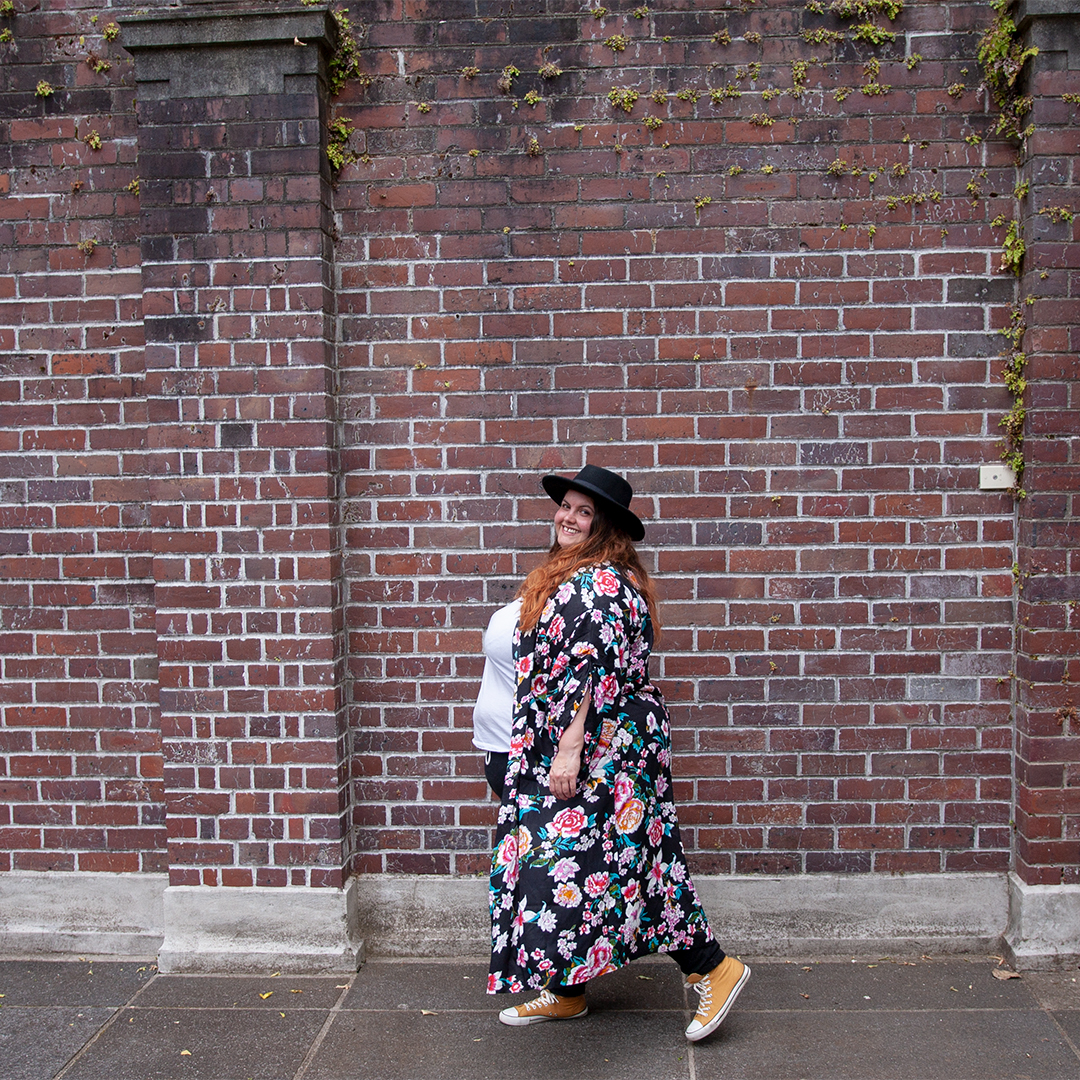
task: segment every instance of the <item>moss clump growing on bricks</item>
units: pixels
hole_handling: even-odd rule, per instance
[[[515,78],[521,75],[520,69],[513,65],[506,65],[496,83],[498,89],[505,94],[511,94],[513,87],[513,82]]]
[[[360,51],[354,36],[351,22],[344,8],[337,8],[332,13],[339,30],[338,46],[328,62],[328,88],[331,96],[339,95],[349,79],[360,76]]]
[[[349,118],[337,118],[330,123],[328,131],[327,156],[333,170],[338,172],[348,164],[355,162],[358,158],[355,152],[350,149],[348,144],[354,129],[354,123]]]
[[[1022,307],[1015,304],[1011,311],[1009,324],[1000,331],[1008,340],[1008,347],[1004,354],[1003,380],[1013,399],[1013,407],[999,423],[1004,435],[1001,458],[1012,470],[1016,478],[1015,496],[1021,500],[1026,494],[1021,484],[1025,466],[1023,449],[1026,408],[1024,399],[1027,383],[1024,373],[1028,356],[1021,350],[1026,327]]]
[[[1006,234],[1002,243],[1002,253],[1000,269],[1018,276],[1021,274],[1026,247],[1019,221],[1013,220],[1006,220],[1002,215],[991,221],[992,226],[997,227],[1006,226]]]
[[[1031,133],[1032,127],[1024,125],[1023,118],[1030,110],[1033,99],[1018,94],[1016,88],[1018,79],[1027,61],[1039,53],[1036,47],[1025,48],[1009,12],[1012,0],[991,0],[996,18],[980,40],[977,52],[977,58],[983,72],[984,80],[1001,114],[996,130],[997,134],[1022,139]]]

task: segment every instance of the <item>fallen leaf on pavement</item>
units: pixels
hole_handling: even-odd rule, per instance
[[[805,999],[809,1000],[809,994],[803,993],[801,993],[801,997]]]
[[[437,1012],[433,1010],[422,1009],[420,1010],[422,1015],[437,1015]]]
[[[996,968],[991,973],[993,978],[1000,980],[1018,979],[1022,977],[1021,973],[1002,968]]]
[[[270,991],[271,992],[261,993],[258,995],[261,999],[265,1000],[272,996],[274,992]]]
[[[644,981],[653,981],[653,978],[648,976],[642,975],[637,975],[637,979]]]
[[[180,1051],[180,1056],[192,1056],[191,1051],[187,1050],[184,1050]]]

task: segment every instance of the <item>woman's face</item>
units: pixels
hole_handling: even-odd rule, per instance
[[[554,515],[554,522],[557,542],[561,548],[571,547],[580,543],[588,536],[595,517],[594,501],[588,495],[569,488]]]

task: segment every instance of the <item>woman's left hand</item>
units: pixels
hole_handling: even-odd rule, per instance
[[[552,762],[548,777],[550,791],[557,799],[564,800],[572,798],[576,793],[577,781],[581,760],[581,746],[565,749],[561,743],[559,749]]]
[[[584,745],[585,721],[591,702],[591,691],[585,695],[576,711],[572,723],[567,727],[559,741],[557,751],[549,771],[548,780],[549,789],[554,796],[561,800],[571,799],[576,793],[578,776]]]

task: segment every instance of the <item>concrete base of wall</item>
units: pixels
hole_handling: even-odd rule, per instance
[[[727,951],[764,956],[796,954],[878,954],[964,952],[999,948],[1008,920],[1008,890],[1005,874],[842,875],[698,877],[694,880],[716,936]],[[396,956],[483,956],[490,947],[486,879],[384,876],[357,879],[360,928],[373,954]]]
[[[1051,970],[1076,967],[1080,959],[1080,885],[1027,885],[1014,874],[1009,874],[1009,919],[1005,939],[1006,956],[1019,970]]]
[[[157,964],[162,972],[264,972],[268,970],[312,974],[356,971],[363,959],[363,940],[358,934],[356,878],[345,889],[313,888],[229,888],[194,886],[169,886],[164,893],[164,937]]]
[[[487,880],[424,876],[373,876],[353,879],[346,889],[239,889],[169,886],[165,875],[11,872],[0,875],[0,952],[7,955],[158,955],[162,972],[343,972],[355,970],[363,958],[365,940],[376,955],[422,957],[484,956],[488,949]],[[724,949],[755,956],[968,952],[1001,948],[1007,930],[1007,948],[1018,967],[1039,970],[1077,961],[1080,950],[1080,886],[1029,886],[1003,874],[945,874],[937,875],[841,875],[701,877],[695,880],[704,906]]]
[[[163,940],[163,895],[169,880],[166,874],[138,874],[31,872],[12,871],[0,874],[0,951],[7,955],[102,955],[129,957],[156,955]]]

